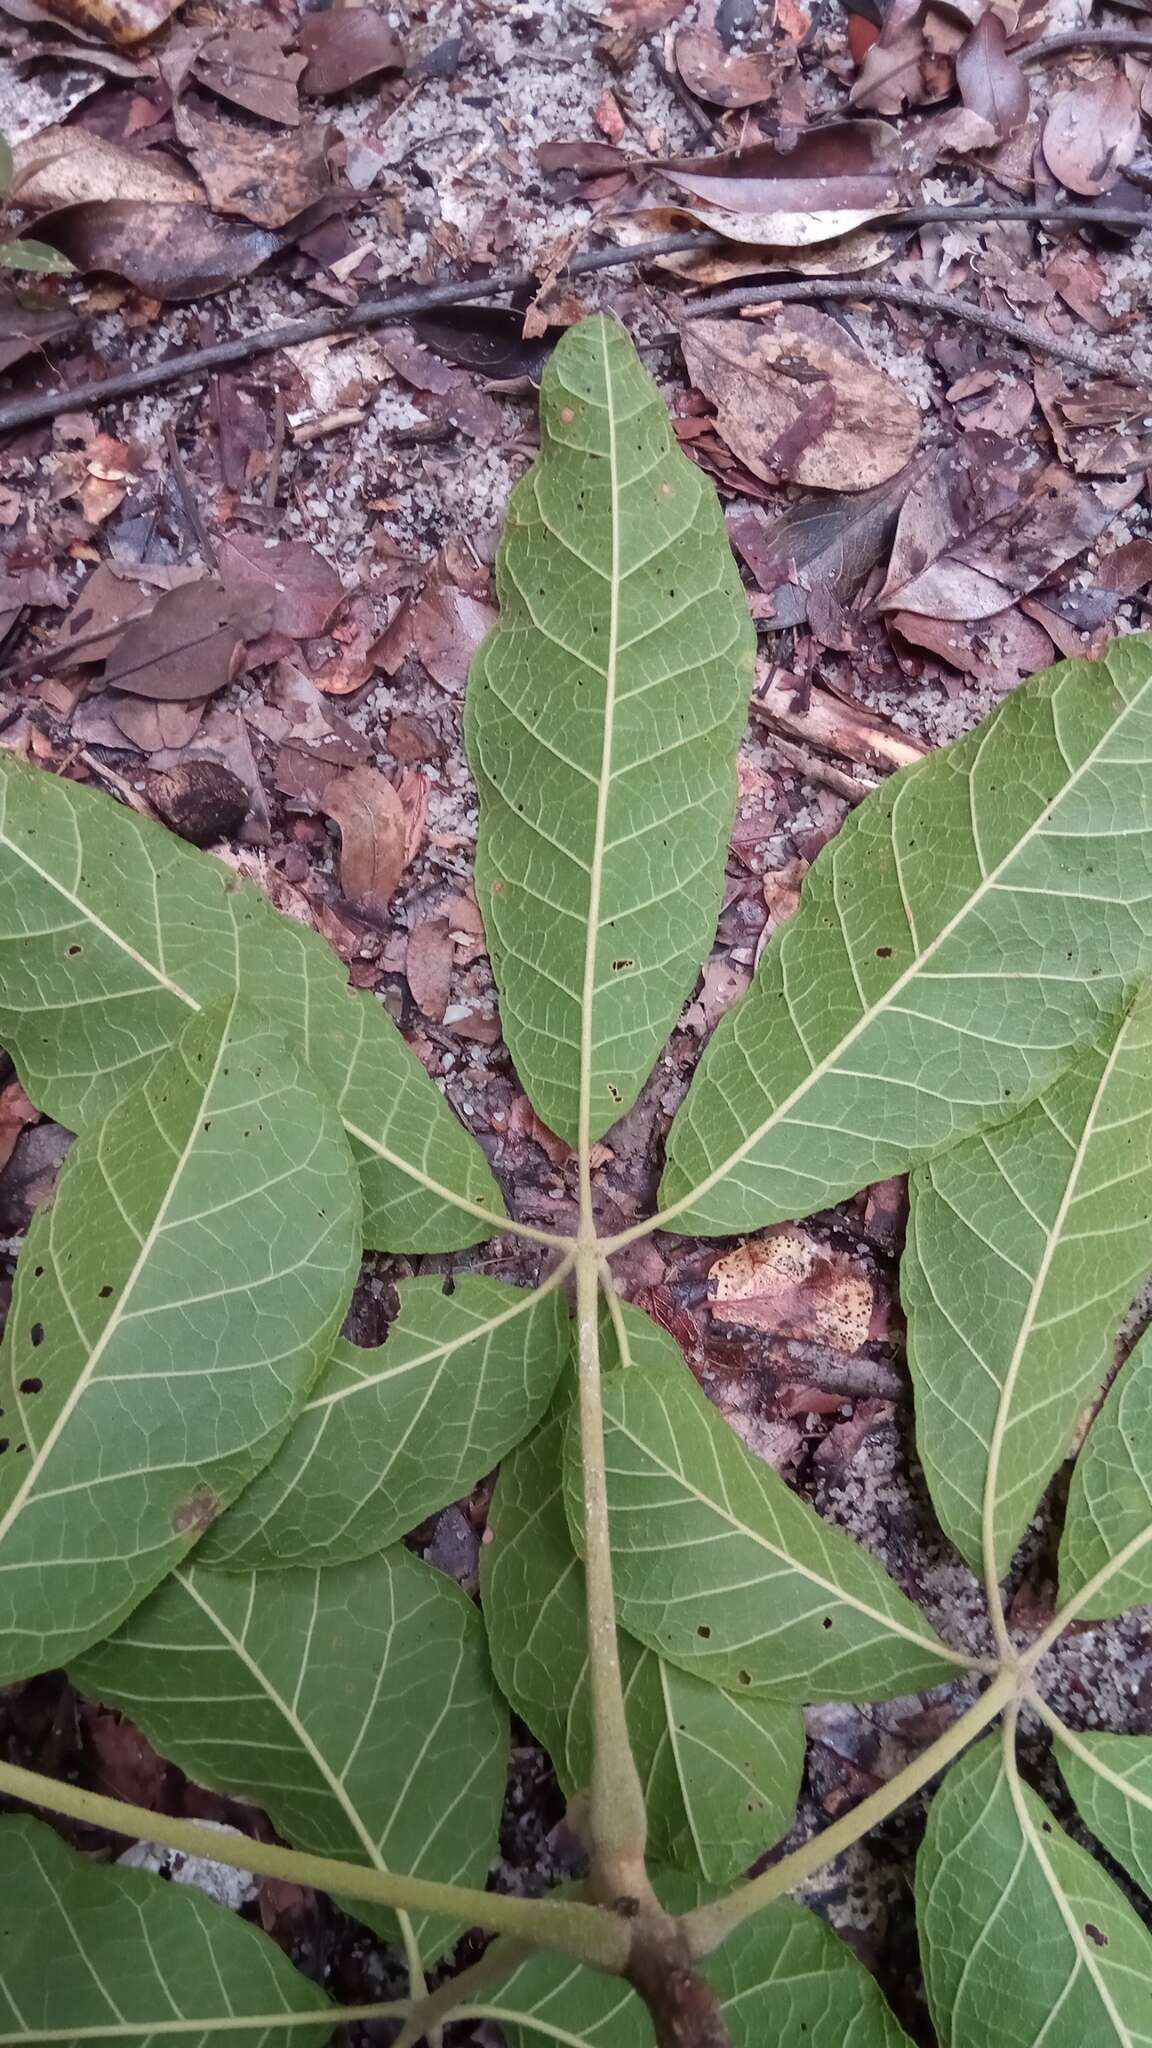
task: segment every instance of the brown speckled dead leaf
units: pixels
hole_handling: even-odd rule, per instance
[[[862,349],[831,318],[806,308],[790,308],[776,315],[769,324],[715,319],[696,320],[682,329],[682,345],[691,380],[717,407],[716,430],[753,473],[768,481],[778,478],[826,490],[865,491],[892,478],[907,462],[920,435],[920,413],[890,377],[872,365]]]
[[[822,1342],[850,1356],[868,1339],[873,1318],[874,1294],[871,1278],[855,1260],[822,1244],[801,1227],[783,1227],[761,1235],[713,1262],[709,1275],[712,1312],[716,1321],[764,1330],[784,1338]]]

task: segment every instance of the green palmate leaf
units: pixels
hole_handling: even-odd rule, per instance
[[[541,391],[541,457],[511,496],[497,569],[502,619],[474,663],[467,703],[468,746],[482,801],[476,879],[501,997],[504,1034],[534,1106],[552,1129],[577,1142],[582,1072],[587,1076],[590,1137],[600,1135],[633,1103],[713,940],[736,793],[735,756],[753,677],[754,635],[713,487],[676,446],[664,402],[621,327],[596,317],[567,332],[550,360]]]
[[[637,1638],[696,1676],[737,1690],[790,1701],[887,1697],[939,1683],[963,1660],[941,1643],[925,1620],[871,1557],[794,1495],[773,1468],[750,1453],[696,1384],[670,1339],[666,1363],[610,1374],[604,1384],[607,1479],[616,1592],[621,1622]],[[569,1431],[567,1484],[570,1524],[578,1530],[579,1457],[575,1431]]]
[[[0,2048],[29,2048],[40,2041],[128,2042],[169,2036],[190,2048],[236,2048],[255,2041],[262,2048],[325,2043],[331,2029],[323,2023],[330,2003],[318,1986],[297,1972],[269,1937],[190,1887],[168,1884],[142,1872],[94,1864],[71,1850],[45,1825],[27,1816],[0,1819]],[[319,2016],[313,2024],[299,2024],[310,2013]]]
[[[1121,1892],[1087,1852],[1067,1838],[1042,1801],[1019,1780],[1014,1762],[998,1738],[988,1738],[955,1766],[931,1805],[928,1833],[917,1864],[918,1917],[929,2001],[942,2048],[1093,2048],[1135,2048],[1152,2040],[1152,1939]]]
[[[793,1818],[803,1765],[804,1729],[798,1709],[767,1700],[742,1698],[677,1669],[625,1634],[619,1644],[630,1737],[646,1795],[650,1852],[657,1862],[699,1873],[716,1884],[738,1874],[785,1832]],[[572,1548],[563,1501],[561,1455],[566,1416],[559,1412],[505,1460],[490,1511],[489,1540],[480,1554],[483,1603],[494,1669],[507,1698],[549,1751],[564,1792],[570,1797],[590,1783],[591,1741],[583,1569]]]
[[[1128,1607],[1152,1601],[1152,1331],[1141,1340],[1109,1392],[1075,1468],[1061,1545],[1059,1578],[1061,1601],[1076,1599],[1079,1614],[1097,1619],[1118,1614]]]
[[[322,1379],[278,1454],[204,1540],[199,1561],[234,1568],[289,1563],[342,1563],[394,1543],[431,1513],[466,1494],[530,1430],[548,1405],[564,1354],[566,1311],[558,1288],[530,1293],[484,1277],[465,1275],[447,1296],[439,1278],[414,1279],[400,1284],[400,1311],[383,1345],[371,1351],[340,1341]]]
[[[43,1670],[110,1631],[184,1554],[273,1452],[327,1357],[358,1267],[360,1210],[358,1182],[339,1120],[262,1017],[234,1000],[191,1020],[174,1049],[75,1147],[53,1203],[35,1217],[20,1260],[0,1365],[5,1434],[0,1462],[0,1681]]]
[[[1152,1002],[1146,991],[1083,1052],[1064,1076],[1010,1124],[969,1141],[913,1174],[910,1234],[901,1274],[901,1295],[909,1317],[909,1357],[916,1388],[918,1445],[938,1514],[948,1534],[974,1567],[986,1557],[996,1578],[1002,1577],[1050,1476],[1065,1454],[1083,1407],[1103,1382],[1111,1362],[1115,1329],[1152,1258]]]
[[[72,1130],[100,1116],[200,1008],[237,990],[267,1012],[337,1101],[362,1169],[367,1242],[376,1247],[422,1251],[453,1249],[489,1236],[494,1216],[475,1218],[474,1207],[502,1214],[502,1203],[487,1164],[379,1003],[349,991],[340,962],[319,937],[279,913],[224,866],[110,800],[3,755],[0,764],[0,1039],[11,1050],[32,1100]]]
[[[784,1900],[775,1902],[728,1937],[723,1947],[701,1966],[718,1996],[734,2048],[872,2048],[908,2048],[907,2037],[885,2004],[878,1987],[848,1946],[809,1910]],[[492,1994],[491,2013],[502,2024],[511,2048],[537,2048],[541,2035],[565,2048],[654,2048],[653,2022],[637,1997],[617,1980],[564,1964],[562,1959],[539,1956],[524,1964]],[[683,1912],[700,1903],[705,1894],[682,1877],[656,1872],[656,1887],[669,1909]]]
[[[673,1128],[661,1197],[679,1231],[730,1232],[812,1212],[882,1176],[906,1169],[1016,1109],[1051,1081],[1152,960],[1152,641],[1140,635],[1116,641],[1099,664],[1064,663],[1019,688],[974,734],[896,775],[856,811],[813,867],[800,910],[767,948],[749,996],[719,1026]]]
[[[1095,1836],[1146,1892],[1152,1893],[1152,1738],[1087,1730],[1075,1734],[1064,1729],[1054,1751],[1062,1773],[1084,1821]]]
[[[244,1575],[182,1567],[112,1637],[69,1667],[80,1688],[124,1710],[161,1752],[205,1786],[258,1802],[291,1847],[440,1881],[482,1884],[496,1840],[507,1755],[507,1722],[492,1683],[479,1616],[456,1584],[401,1549],[331,1571],[292,1570]],[[390,1912],[355,1901],[347,1910],[383,1932],[395,1930]]]

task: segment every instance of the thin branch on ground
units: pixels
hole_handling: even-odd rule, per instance
[[[1040,62],[1062,53],[1084,49],[1110,48],[1119,50],[1152,51],[1152,34],[1134,29],[1122,28],[1080,28],[1059,33],[1029,46],[1009,40],[1007,48],[1022,61],[1029,63]]]
[[[418,290],[365,300],[351,309],[329,310],[302,320],[240,336],[112,376],[0,405],[0,434],[51,420],[63,412],[114,402],[251,361],[258,356],[321,339],[406,320],[440,308],[478,303],[536,288],[537,277],[530,268],[494,272],[488,278],[450,281]],[[1142,229],[1152,224],[1148,216],[1132,210],[1079,207],[944,207],[903,209],[876,219],[887,229],[946,221],[969,224],[1028,220],[1043,224]],[[592,275],[603,270],[639,267],[662,255],[716,252],[732,246],[729,238],[698,230],[656,237],[628,248],[615,246],[574,256],[557,281]],[[952,299],[924,294],[919,302],[928,310],[944,310],[1034,347],[1080,362],[1072,344],[1063,344],[998,315],[982,314]],[[848,296],[843,280],[827,285],[829,296]],[[810,286],[783,286],[794,297],[813,296]],[[1085,357],[1081,366],[1095,370],[1102,365]],[[702,302],[701,311],[720,305],[721,301]],[[765,250],[765,270],[771,270],[771,251]],[[867,287],[875,297],[880,287]]]
[[[816,279],[741,288],[682,308],[681,318],[687,320],[743,310],[749,306],[812,302],[820,299],[882,303],[962,321],[1025,348],[1029,348],[1069,362],[1087,374],[1108,376],[1132,382],[1131,362],[1111,352],[1094,350],[1036,329],[1005,314],[975,306],[950,294],[906,287],[864,277],[858,280]]]

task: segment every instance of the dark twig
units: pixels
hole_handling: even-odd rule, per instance
[[[1145,51],[1152,51],[1152,34],[1128,28],[1108,29],[1084,29],[1064,31],[1031,45],[1008,42],[1007,48],[1022,61],[1028,63],[1041,62],[1052,56],[1073,50],[1106,48]]]
[[[255,356],[348,332],[408,319],[436,308],[483,301],[536,287],[537,279],[531,268],[499,271],[486,278],[452,282],[364,301],[352,309],[324,312],[303,320],[245,335],[102,380],[62,388],[59,392],[11,402],[0,408],[0,433],[56,417],[59,413],[110,402],[251,360]],[[658,255],[725,246],[724,238],[687,231],[626,248],[614,246],[574,257],[559,277],[576,277],[641,264]]]
[[[408,319],[441,306],[460,306],[534,288],[537,280],[533,270],[498,271],[486,279],[457,281],[361,302],[358,306],[238,337],[108,378],[0,406],[0,434],[51,419],[62,412],[112,402],[242,363],[264,354],[335,335]],[[959,224],[1022,220],[1058,225],[1143,228],[1152,224],[1146,216],[1131,210],[1076,207],[972,207],[911,208],[877,217],[876,226],[888,229],[948,221]],[[684,231],[625,247],[614,246],[574,257],[559,278],[589,275],[603,270],[640,266],[660,255],[715,252],[731,246],[729,238],[700,231]],[[1096,361],[1003,316],[982,312],[954,299],[923,292],[914,299],[923,310],[941,311],[1094,370],[1101,366]],[[820,286],[789,283],[760,295],[809,298],[815,295],[887,297],[891,303],[911,304],[914,300],[894,296],[900,288],[862,284],[858,292],[841,281]],[[694,316],[752,301],[758,287],[687,309]],[[765,270],[771,269],[771,251],[765,250]]]
[[[682,321],[739,311],[751,305],[817,301],[822,299],[878,302],[959,320],[1014,343],[1069,362],[1087,374],[1105,374],[1131,381],[1130,363],[1124,359],[1046,334],[1007,315],[981,308],[951,295],[895,285],[865,277],[852,280],[817,279],[747,287],[689,304],[680,311]]]
[[[164,426],[164,438],[169,460],[187,525],[196,541],[205,564],[211,570],[215,571],[217,564],[216,552],[207,530],[180,451],[174,426],[169,420]]]

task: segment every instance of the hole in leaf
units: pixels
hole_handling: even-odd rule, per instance
[[[31,1326],[30,1333],[30,1340],[33,1347],[36,1348],[40,1346],[44,1339],[44,1327],[42,1323],[36,1322]]]
[[[704,1624],[697,1625],[696,1633],[699,1638],[705,1640],[710,1639],[712,1631],[710,1625]]]
[[[1108,1946],[1108,1938],[1099,1927],[1089,1921],[1085,1926],[1085,1933],[1097,1947],[1102,1948]]]
[[[39,1377],[30,1376],[20,1382],[19,1390],[21,1394],[35,1394],[42,1390],[43,1382]]]
[[[893,950],[892,946],[881,946],[876,949],[876,957],[882,959],[892,958]]]

